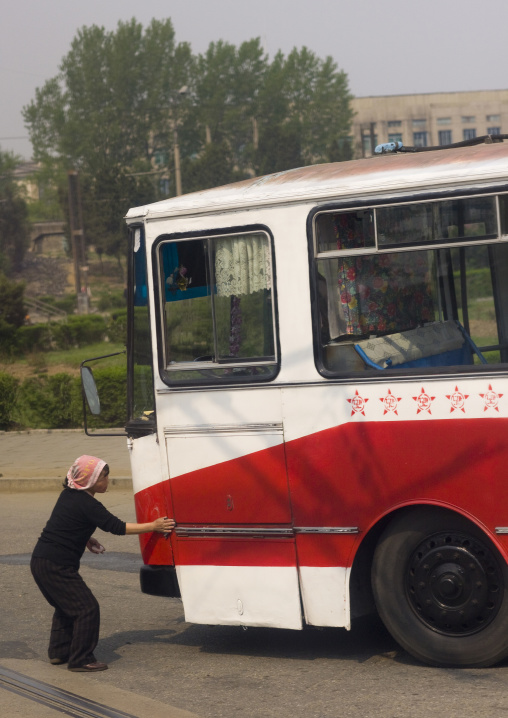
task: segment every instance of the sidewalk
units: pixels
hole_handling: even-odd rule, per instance
[[[125,489],[132,489],[132,482],[126,437],[89,437],[81,430],[35,430],[20,432],[0,432],[0,491],[14,492],[27,491],[58,490],[61,486],[68,469],[77,457],[83,454],[98,456],[106,461],[110,467],[110,486]]]

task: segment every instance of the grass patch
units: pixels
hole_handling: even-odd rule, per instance
[[[46,355],[48,366],[55,365],[64,365],[79,369],[81,362],[87,359],[122,351],[126,348],[122,343],[102,342],[100,343],[92,344],[79,348],[74,348],[67,350],[57,350],[49,352]],[[125,363],[125,355],[121,355],[117,357],[113,357],[108,360],[108,366],[123,366]]]
[[[81,362],[88,359],[122,351],[126,348],[122,343],[103,342],[89,345],[85,347],[30,354],[15,361],[6,361],[0,362],[0,370],[12,376],[22,379],[43,374],[48,375],[64,372],[77,376]],[[99,362],[100,366],[115,367],[126,367],[126,355],[124,354]]]

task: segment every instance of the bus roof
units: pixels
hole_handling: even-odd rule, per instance
[[[322,202],[383,193],[385,196],[409,191],[417,192],[469,185],[493,185],[508,179],[508,143],[496,142],[468,147],[422,152],[376,156],[366,159],[302,167],[172,198],[148,205],[130,209],[126,217],[128,222],[145,219],[202,214],[238,210],[244,208],[308,201]]]

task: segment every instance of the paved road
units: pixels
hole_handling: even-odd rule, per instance
[[[0,665],[99,702],[104,702],[141,718],[183,718],[182,710],[200,718],[336,718],[428,718],[434,714],[455,718],[487,718],[508,714],[508,661],[490,669],[439,669],[420,665],[399,648],[378,622],[371,619],[357,622],[350,632],[340,629],[293,631],[186,624],[180,600],[142,595],[139,589],[139,549],[137,537],[96,534],[108,551],[103,556],[85,555],[81,572],[101,603],[102,622],[97,657],[109,663],[110,669],[98,675],[69,674],[64,666],[48,666],[46,649],[52,611],[37,590],[29,571],[29,555],[56,499],[58,488],[40,492],[2,493],[0,505]],[[30,465],[42,477],[64,470],[79,453],[97,453],[111,462],[113,470],[123,451],[123,439],[106,439],[104,444],[83,444],[86,438],[70,432],[0,437],[0,461],[19,478]],[[0,687],[0,715],[19,718],[57,718],[54,714]],[[116,486],[101,498],[111,511],[125,520],[135,521],[132,493]]]
[[[380,625],[372,620],[359,623],[350,632],[340,629],[298,631],[198,625],[186,624],[180,600],[142,595],[139,590],[138,568],[140,563],[136,536],[97,535],[108,551],[102,556],[86,555],[81,572],[101,604],[102,622],[97,657],[109,663],[109,670],[95,676],[68,673],[63,666],[48,666],[46,652],[51,610],[39,593],[28,571],[30,550],[51,509],[56,495],[49,491],[35,494],[2,494],[0,506],[0,664],[101,702],[112,686],[111,701],[123,699],[123,710],[141,718],[159,718],[159,713],[144,712],[136,701],[151,700],[167,708],[167,718],[173,717],[177,708],[203,718],[414,718],[444,715],[448,718],[497,718],[508,713],[508,663],[490,669],[474,670],[439,669],[422,666],[401,651]],[[118,489],[103,495],[104,504],[123,519],[133,519],[132,494]],[[11,694],[0,688],[0,716],[16,716],[10,709]]]
[[[69,467],[79,455],[88,454],[101,457],[110,465],[111,485],[126,488],[132,486],[128,452],[125,437],[89,437],[82,430],[54,431],[37,430],[28,432],[0,432],[0,491],[16,491],[53,489],[61,484]]]

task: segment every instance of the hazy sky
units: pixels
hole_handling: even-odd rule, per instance
[[[359,96],[508,88],[508,0],[490,0],[485,4],[469,0],[332,0],[80,0],[0,0],[0,148],[30,158],[31,146],[27,139],[7,139],[27,136],[20,110],[34,97],[35,89],[57,74],[59,65],[79,27],[97,24],[113,30],[119,21],[134,17],[145,26],[153,19],[172,18],[177,41],[189,41],[194,53],[204,52],[210,42],[221,39],[236,44],[258,36],[271,58],[280,49],[285,55],[294,47],[306,46],[323,58],[329,54],[347,74],[352,94]]]

